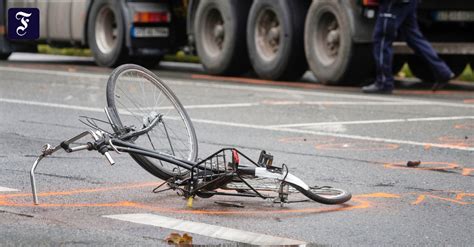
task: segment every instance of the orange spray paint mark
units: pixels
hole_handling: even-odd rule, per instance
[[[81,189],[68,191],[50,192],[46,192],[38,193],[38,196],[41,197],[49,196],[70,195],[88,193],[94,193],[108,191],[124,189],[129,189],[145,187],[151,187],[155,186],[155,187],[159,185],[159,183],[153,182],[145,182],[147,183],[132,184],[117,186],[99,188],[87,189]],[[23,193],[19,194],[14,194],[0,195],[0,199],[3,198],[8,198],[21,197],[32,196],[32,194],[28,193]]]
[[[474,197],[474,193],[468,193],[460,192],[459,194],[458,192],[455,198],[457,200],[462,200],[466,197]]]
[[[454,128],[457,129],[463,129],[470,130],[474,129],[474,124],[458,124],[454,125]]]
[[[470,202],[464,201],[462,200],[466,197],[473,197],[474,195],[473,193],[456,192],[456,195],[453,200],[453,198],[446,197],[430,194],[423,194],[418,196],[416,200],[412,203],[410,204],[415,205],[417,205],[423,202],[428,198],[434,199],[438,200],[452,203],[460,205],[469,205],[474,204],[474,202]]]
[[[470,176],[471,174],[474,170],[474,168],[463,168],[462,173],[463,176]]]
[[[354,196],[356,198],[398,198],[402,197],[400,195],[387,193],[380,192],[378,193],[365,194]]]
[[[444,144],[457,147],[473,147],[474,145],[474,139],[469,139],[468,137],[464,136],[460,137],[450,136],[443,136],[438,138],[440,142],[441,141]]]
[[[420,195],[415,202],[411,203],[413,205],[417,205],[424,201],[426,197],[425,195]]]

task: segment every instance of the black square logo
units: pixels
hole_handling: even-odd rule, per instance
[[[14,40],[34,40],[39,38],[39,26],[40,24],[39,19],[40,17],[38,8],[9,8],[8,11],[8,38]]]

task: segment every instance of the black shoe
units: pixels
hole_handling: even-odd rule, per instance
[[[381,85],[377,83],[373,83],[373,84],[363,87],[362,90],[364,93],[377,94],[392,94],[393,88],[389,87],[384,87]]]
[[[449,81],[455,78],[455,74],[453,73],[451,73],[449,77],[445,78],[443,78],[437,81],[432,87],[432,91],[434,92],[443,88],[449,83]]]

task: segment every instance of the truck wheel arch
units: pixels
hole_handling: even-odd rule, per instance
[[[83,45],[89,46],[88,42],[88,28],[87,24],[89,20],[91,12],[90,10],[91,10],[93,3],[97,0],[91,0],[88,2],[87,11],[87,15],[85,19],[85,23],[83,32],[83,36],[81,41]],[[121,12],[123,17],[124,25],[126,29],[126,31],[130,29],[128,23],[131,23],[132,17],[131,18],[128,12],[125,0],[119,0]],[[125,35],[125,43],[126,47],[130,47],[131,45],[131,39],[129,35]]]

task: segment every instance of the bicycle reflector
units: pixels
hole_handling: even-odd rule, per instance
[[[232,152],[232,163],[236,165],[239,165],[240,161],[240,160],[237,150],[233,149]]]
[[[134,16],[133,21],[135,23],[169,23],[171,20],[171,15],[168,11],[164,11],[162,12],[136,12]]]

